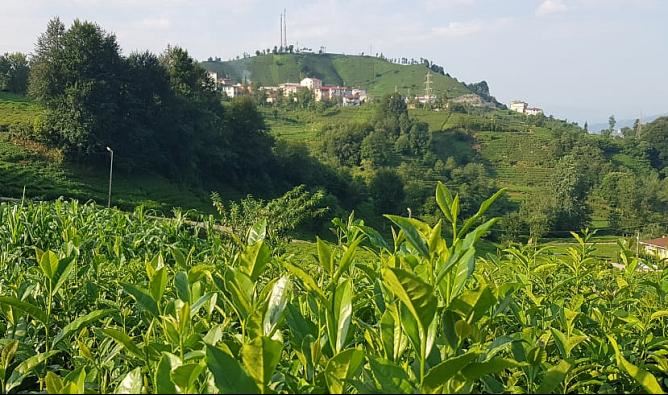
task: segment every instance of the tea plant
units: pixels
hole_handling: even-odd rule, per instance
[[[259,221],[242,235],[232,237],[217,231],[220,226],[211,216],[199,227],[178,212],[173,219],[154,218],[140,208],[131,214],[70,202],[0,205],[0,392],[46,391],[52,393],[343,393],[594,392],[611,393],[638,392],[663,393],[668,386],[668,312],[665,308],[668,278],[665,264],[643,262],[620,244],[620,259],[626,270],[615,270],[592,256],[591,234],[573,235],[578,244],[562,256],[535,245],[513,245],[496,255],[481,256],[476,245],[497,222],[485,214],[503,192],[485,201],[473,218],[460,219],[460,200],[439,184],[435,197],[443,217],[434,227],[414,218],[386,215],[393,226],[391,241],[355,217],[333,221],[336,243],[317,238],[311,261],[276,253],[269,241],[267,221]],[[658,268],[652,271],[636,270],[645,266]]]

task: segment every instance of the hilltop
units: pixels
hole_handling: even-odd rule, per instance
[[[402,94],[423,94],[425,75],[429,70],[425,64],[404,65],[393,63],[377,57],[352,55],[299,53],[297,54],[269,54],[228,61],[206,61],[200,63],[206,70],[226,75],[237,82],[251,81],[264,86],[275,86],[287,82],[297,82],[306,77],[315,77],[321,79],[326,85],[344,85],[366,89],[372,97],[378,97],[396,90]],[[465,84],[446,74],[432,73],[432,88],[435,95],[444,95],[451,98],[473,93]]]

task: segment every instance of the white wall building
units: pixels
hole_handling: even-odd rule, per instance
[[[526,111],[528,107],[528,103],[521,101],[512,101],[510,107],[511,110],[517,112],[524,114]]]
[[[300,85],[312,91],[314,91],[321,88],[322,86],[322,82],[320,79],[314,78],[305,78],[301,80]]]
[[[283,90],[283,94],[287,97],[291,94],[296,94],[299,90],[303,88],[303,86],[299,83],[284,83],[279,85],[279,88]]]
[[[534,107],[530,107],[528,108],[527,108],[525,113],[528,115],[539,115],[543,114],[543,110],[539,108]]]
[[[366,90],[364,89],[353,88],[352,91],[352,95],[358,97],[361,102],[366,102],[368,98],[368,95]]]
[[[216,84],[218,81],[218,73],[209,71],[207,71],[207,74],[209,78],[211,78]]]

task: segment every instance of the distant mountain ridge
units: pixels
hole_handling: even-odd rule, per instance
[[[205,61],[200,64],[209,71],[225,75],[238,82],[255,82],[263,86],[275,86],[287,82],[298,82],[305,77],[315,77],[321,79],[325,85],[342,85],[366,89],[371,96],[380,96],[397,91],[403,95],[423,95],[425,90],[425,79],[429,68],[423,64],[407,65],[396,64],[380,58],[368,56],[333,54],[313,54],[300,53],[296,54],[269,54],[228,61]],[[434,95],[445,95],[448,99],[470,94],[477,94],[465,84],[450,76],[432,72],[431,87]]]

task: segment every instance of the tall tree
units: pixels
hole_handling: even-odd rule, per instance
[[[405,196],[403,182],[401,178],[395,171],[387,169],[380,169],[373,177],[369,185],[369,191],[374,202],[377,213],[384,214],[396,214],[403,213],[404,210],[402,206]]]
[[[62,64],[63,37],[66,30],[65,26],[59,18],[54,18],[48,22],[46,31],[39,36],[37,41],[32,60],[32,66],[29,79],[29,94],[38,101],[45,104],[61,93],[65,89],[61,84],[60,79],[56,80],[55,76],[60,75]]]
[[[22,53],[17,52],[15,53],[7,53],[1,56],[0,57],[0,90],[3,90],[22,95],[26,94],[29,74],[29,63],[26,55]]]
[[[121,76],[123,72],[123,62],[115,36],[105,32],[96,24],[76,20],[68,30],[64,31],[61,22],[57,19],[50,22],[46,32],[38,41],[31,80],[31,94],[47,108],[47,121],[51,134],[65,150],[79,157],[103,150],[105,145],[113,144],[114,134],[117,129],[122,99],[121,88]]]
[[[568,230],[580,230],[588,225],[591,217],[591,208],[587,201],[587,197],[590,190],[594,183],[588,170],[587,165],[582,158],[578,158],[572,154],[568,154],[559,160],[550,180],[551,195],[554,203],[554,225],[557,230],[565,231]]]
[[[663,171],[664,176],[668,176],[668,117],[661,117],[648,124],[643,126],[640,138],[649,144],[650,158],[653,166],[660,171]]]

